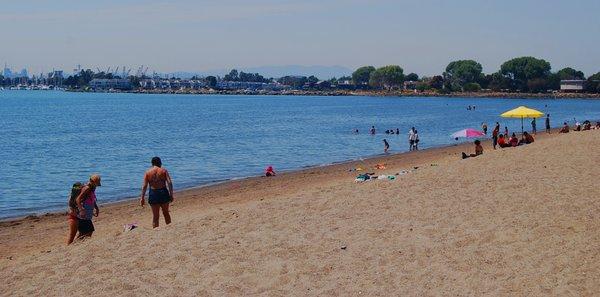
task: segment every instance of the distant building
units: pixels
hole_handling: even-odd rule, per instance
[[[574,92],[583,91],[584,89],[585,84],[585,80],[561,80],[560,83],[560,89],[561,91],[570,92]]]
[[[217,88],[227,90],[240,90],[247,89],[251,90],[262,89],[263,85],[265,85],[265,83],[259,82],[249,82],[229,81],[221,81],[217,83]]]
[[[129,79],[92,79],[89,84],[92,89],[99,90],[115,89],[116,90],[128,90],[132,87],[130,82]]]
[[[12,78],[12,72],[8,67],[6,63],[5,62],[5,66],[3,70],[3,73],[2,73],[5,78]]]

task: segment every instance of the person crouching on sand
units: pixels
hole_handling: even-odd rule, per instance
[[[475,154],[473,154],[467,155],[466,153],[462,152],[462,159],[470,158],[471,157],[475,157],[483,154],[483,146],[482,148],[481,143],[479,140],[475,140],[474,142],[475,146]]]
[[[97,204],[95,191],[97,187],[101,186],[101,177],[95,173],[90,178],[88,183],[82,187],[80,192],[76,200],[76,205],[79,212],[78,221],[78,228],[79,234],[78,238],[91,237],[95,229],[92,220],[92,216],[98,217],[99,213],[99,209]]]
[[[145,203],[144,197],[149,184],[150,185],[148,202],[151,206],[153,217],[153,229],[159,226],[160,211],[162,210],[166,225],[171,223],[171,218],[169,212],[169,203],[174,202],[173,187],[171,177],[166,169],[162,168],[162,160],[158,157],[153,157],[151,161],[152,167],[145,172],[142,189],[140,200],[140,205],[143,207]]]
[[[267,177],[274,176],[277,174],[274,171],[273,167],[272,166],[268,166],[265,171],[265,176]]]

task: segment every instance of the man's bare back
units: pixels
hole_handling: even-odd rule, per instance
[[[160,189],[165,188],[167,187],[167,183],[169,179],[169,175],[167,170],[163,168],[159,167],[153,167],[149,169],[148,169],[145,174],[145,181],[149,184],[152,189]]]

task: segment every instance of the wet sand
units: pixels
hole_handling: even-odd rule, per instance
[[[64,215],[55,214],[0,223],[0,275],[4,278],[0,290],[12,296],[39,295],[158,296],[320,295],[358,296],[419,295],[562,295],[591,296],[600,290],[600,188],[598,184],[600,153],[600,130],[547,135],[543,134],[531,145],[493,151],[489,143],[484,144],[485,154],[476,158],[460,160],[461,151],[473,152],[472,144],[438,148],[286,173],[272,178],[258,177],[178,192],[172,207],[173,224],[152,231],[150,210],[130,201],[101,207],[101,215],[95,220],[96,232],[93,237],[68,247],[64,245],[68,223]],[[393,181],[354,182],[355,175],[365,172],[392,174],[410,170]],[[123,233],[123,224],[139,222],[140,228]],[[386,170],[372,169],[377,163],[386,163]],[[348,171],[361,166],[365,171]]]

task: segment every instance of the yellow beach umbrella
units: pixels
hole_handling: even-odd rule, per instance
[[[516,108],[508,111],[501,114],[501,117],[508,118],[520,118],[522,123],[522,135],[523,133],[523,119],[526,118],[538,118],[544,116],[544,113],[540,112],[540,111],[523,106],[520,106]]]

